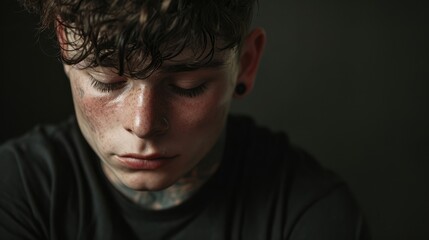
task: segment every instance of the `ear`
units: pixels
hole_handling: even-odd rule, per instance
[[[239,73],[237,79],[237,85],[242,83],[247,91],[243,94],[235,94],[235,97],[240,97],[248,93],[253,89],[254,83],[257,73],[260,61],[265,46],[266,40],[266,35],[265,31],[261,28],[256,28],[249,33],[246,38],[242,46],[239,61],[239,67],[240,65]]]

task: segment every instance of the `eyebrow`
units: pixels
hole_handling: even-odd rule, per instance
[[[198,64],[200,63],[195,64],[185,63],[172,64],[168,64],[161,66],[159,70],[162,72],[167,73],[171,73],[184,72],[193,71],[201,69],[214,69],[219,68],[225,65],[225,62],[220,60],[213,60],[208,63],[204,64]]]

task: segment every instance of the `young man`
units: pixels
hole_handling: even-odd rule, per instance
[[[271,132],[265,128],[256,126],[249,118],[229,115],[230,102],[235,98],[241,98],[252,89],[266,37],[262,29],[249,30],[254,2],[250,0],[222,1],[158,1],[114,1],[72,0],[65,2],[47,0],[43,1],[23,1],[26,7],[41,14],[42,24],[55,30],[65,71],[70,81],[76,116],[57,126],[42,126],[19,139],[11,140],[0,148],[0,236],[5,239],[297,239],[367,239],[362,216],[347,187],[335,174],[319,166],[309,155],[288,143],[284,134]]]

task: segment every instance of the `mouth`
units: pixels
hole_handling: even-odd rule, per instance
[[[166,156],[165,156],[158,154],[143,155],[137,154],[125,154],[123,155],[116,155],[116,159],[118,160],[121,165],[129,169],[138,170],[155,170],[161,168],[172,160],[178,157],[178,155]]]

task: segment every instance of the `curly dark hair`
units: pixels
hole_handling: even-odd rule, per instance
[[[40,14],[41,20],[41,29],[50,29],[54,30],[59,27],[65,30],[67,49],[63,48],[63,53],[72,50],[74,54],[61,54],[61,58],[64,63],[72,65],[85,61],[85,67],[93,67],[102,66],[116,68],[119,74],[137,78],[145,78],[161,66],[164,61],[175,58],[185,49],[190,49],[194,56],[195,61],[189,63],[190,67],[199,67],[210,62],[215,52],[234,48],[238,49],[247,33],[252,17],[255,0],[90,0],[19,0],[24,7],[30,11]]]

